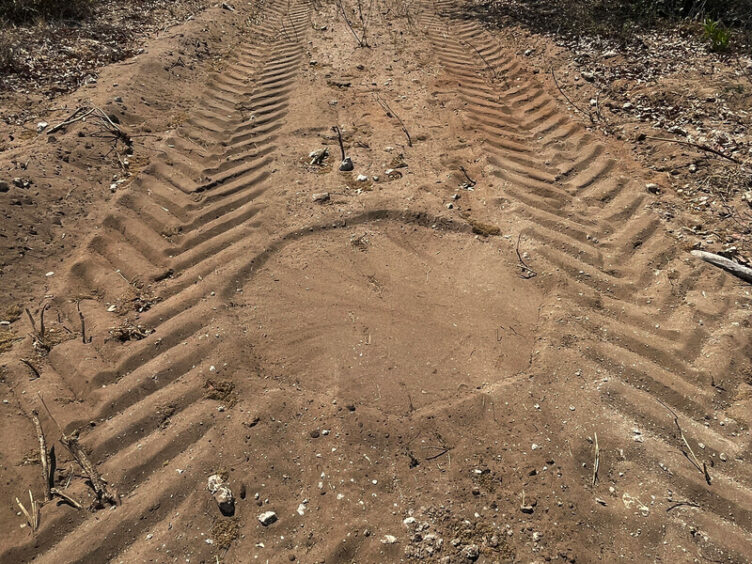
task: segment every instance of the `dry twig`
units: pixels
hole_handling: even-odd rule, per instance
[[[57,488],[51,488],[51,493],[54,495],[59,497],[73,507],[77,509],[82,509],[82,505],[76,500]]]
[[[403,121],[392,109],[387,102],[383,101],[380,97],[378,93],[374,93],[374,96],[378,104],[380,105],[387,115],[387,117],[394,117],[399,123],[402,130],[406,136],[408,142],[408,146],[412,147],[412,140],[410,135]]]
[[[115,492],[111,491],[107,484],[103,479],[79,443],[77,432],[70,435],[62,434],[60,441],[68,450],[87,475],[97,497],[97,505],[101,506],[105,503],[112,505],[119,505],[119,497]]]
[[[21,358],[20,361],[30,368],[30,369],[34,375],[34,379],[36,379],[41,377],[39,372],[34,366],[28,359]]]
[[[595,486],[598,480],[598,475],[600,459],[600,453],[599,449],[597,433],[594,432],[594,437],[595,455],[593,471],[592,480],[592,485]]]
[[[555,84],[558,90],[571,106],[579,112],[586,116],[590,119],[591,123],[596,123],[591,112],[583,110],[576,105],[568,96],[563,90],[559,84],[554,71],[553,67],[551,67],[551,74]]]
[[[338,137],[338,141],[341,152],[342,160],[343,162],[346,158],[346,156],[343,141],[341,132],[338,126],[333,126],[331,130],[335,131]]]
[[[718,150],[712,148],[708,146],[687,141],[676,139],[665,138],[659,137],[647,136],[644,138],[657,141],[670,142],[692,147],[714,154],[737,164],[743,164],[743,162]]]
[[[682,441],[686,448],[687,449],[682,451],[685,456],[692,464],[699,471],[703,474],[708,485],[711,485],[711,479],[708,472],[706,462],[701,464],[687,440],[681,428],[678,417],[675,411],[662,401],[660,399],[656,398],[658,402],[666,408],[672,415],[676,426],[679,432]]]
[[[80,306],[80,300],[76,300],[76,304],[80,320],[82,340],[83,344],[87,344],[91,342],[92,338],[90,336],[87,341],[86,332],[85,318]]]
[[[40,452],[40,458],[44,488],[44,501],[46,502],[51,499],[51,483],[50,468],[46,442],[43,430],[36,410],[32,410],[32,419],[37,433]]]
[[[356,40],[359,47],[368,47],[366,40],[366,32],[365,23],[363,23],[363,30],[362,37],[359,37],[351,24],[347,15],[344,7],[341,0],[338,0],[338,5],[339,7],[345,22],[348,28]],[[361,23],[363,20],[362,9],[360,13],[361,15]],[[360,2],[359,7],[360,9]]]
[[[530,279],[537,276],[537,272],[533,270],[530,266],[525,263],[519,250],[521,238],[521,232],[518,236],[518,239],[516,247],[516,253],[518,257],[520,270],[522,270],[521,277],[526,279]]]
[[[29,525],[33,533],[37,530],[39,523],[39,516],[37,504],[34,499],[31,490],[29,490],[30,504],[31,513],[27,510],[20,500],[16,496],[15,500],[17,504],[23,513],[26,518]]]

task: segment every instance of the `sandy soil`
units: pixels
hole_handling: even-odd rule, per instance
[[[586,130],[522,57],[474,20],[463,18],[455,3],[376,3],[366,10],[368,47],[359,48],[336,5],[272,0],[228,10],[215,6],[149,43],[144,54],[106,69],[96,84],[65,99],[66,106],[105,105],[134,140],[133,155],[102,132],[101,121],[87,120],[39,137],[1,156],[3,174],[34,181],[1,194],[4,214],[21,231],[4,237],[2,392],[0,454],[2,562],[440,562],[749,561],[752,526],[752,477],[750,470],[749,290],[730,276],[695,261],[673,236],[645,184],[653,179],[629,143]],[[45,491],[32,412],[37,411],[55,458],[54,486],[82,504],[80,511],[57,499],[41,505],[38,531],[32,531],[14,500],[42,499]],[[57,439],[73,433],[120,503],[100,503],[82,468]],[[225,54],[209,61],[185,51],[192,68],[165,64],[181,45],[195,45],[199,38]],[[206,486],[212,474],[220,474],[234,493],[234,513],[224,516]],[[355,170],[339,172],[340,157],[336,125]],[[356,5],[344,6],[360,37]],[[317,163],[311,153],[325,148],[329,153]]]

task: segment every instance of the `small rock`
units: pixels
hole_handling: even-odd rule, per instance
[[[408,527],[409,527],[413,526],[416,522],[416,519],[413,517],[408,517],[403,520],[403,524]]]
[[[231,5],[225,2],[222,3],[222,8],[229,11],[234,12],[235,10],[235,8]]]
[[[722,452],[719,456],[720,460],[726,462],[727,460],[727,456],[726,454]]]
[[[595,80],[595,76],[594,73],[590,72],[582,72],[581,75],[583,79],[589,82],[593,82]]]
[[[230,516],[234,514],[235,508],[233,495],[230,489],[225,483],[222,477],[216,474],[209,477],[207,487],[217,503],[222,514],[226,516]]]
[[[9,183],[5,181],[0,181],[0,193],[5,193],[9,191],[10,187]]]
[[[659,194],[660,192],[660,188],[657,184],[653,183],[650,183],[646,184],[646,190],[650,193],[655,194]]]
[[[359,182],[364,182],[368,180],[368,176],[361,174],[359,174],[356,179]]]
[[[341,163],[339,169],[341,171],[351,171],[355,168],[354,167],[353,163],[350,157],[346,157]]]
[[[452,209],[454,208],[454,204],[452,203],[447,203],[446,206],[447,209]]]
[[[528,49],[524,51],[524,56],[530,56],[535,51],[532,49]]]
[[[268,511],[263,513],[258,516],[258,521],[264,526],[268,526],[272,524],[278,520],[277,514],[272,511]]]
[[[42,121],[37,123],[37,132],[41,133],[45,129],[49,126],[48,122]]]
[[[387,534],[386,536],[385,534],[381,541],[384,544],[394,544],[398,542],[398,540],[395,536]]]
[[[114,98],[114,102],[117,103],[121,103],[123,102],[123,98],[120,96],[118,96]]]
[[[539,532],[533,532],[533,535],[532,535],[534,542],[538,542],[539,541],[543,538],[543,534]]]
[[[311,438],[317,438],[320,436],[320,432],[317,430],[311,430],[309,434]]]
[[[474,544],[463,547],[461,552],[462,556],[468,560],[472,561],[476,561],[480,555],[480,551],[478,546]]]
[[[319,193],[314,193],[312,196],[312,201],[322,203],[330,200],[330,194],[327,192],[323,192]]]
[[[110,305],[107,309],[107,312],[114,312],[117,310],[117,306],[113,304],[114,305]]]

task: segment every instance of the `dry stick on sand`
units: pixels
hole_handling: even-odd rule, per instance
[[[77,509],[82,509],[82,505],[78,501],[64,493],[63,491],[56,488],[51,488],[51,493],[54,495],[59,497],[73,507]]]
[[[594,462],[592,481],[592,485],[595,486],[598,480],[598,476],[600,457],[598,441],[597,433],[594,432],[595,457]]]
[[[40,457],[44,488],[44,502],[50,501],[51,497],[51,489],[50,468],[46,442],[42,427],[36,410],[32,410],[32,419],[37,433],[40,451]]]
[[[94,109],[88,109],[84,107],[80,107],[68,118],[59,124],[49,129],[46,133],[49,135],[73,123],[84,119],[95,111]]]
[[[39,333],[34,319],[29,309],[25,307],[25,311],[28,317],[32,327],[33,332],[37,339],[39,339]]]
[[[475,46],[468,41],[463,41],[472,48],[487,67],[492,74],[494,79],[498,79],[498,74],[496,70],[492,67],[488,61]],[[459,42],[462,43],[462,41]]]
[[[380,97],[378,93],[374,93],[374,96],[377,102],[384,110],[388,117],[394,117],[399,123],[402,130],[405,134],[408,142],[408,146],[412,147],[412,140],[410,135],[403,121],[390,107],[387,102],[383,101]]]
[[[685,437],[679,423],[678,416],[675,411],[662,401],[656,397],[656,400],[668,410],[674,418],[674,422],[680,434],[680,436],[688,452],[684,452],[685,457],[703,474],[708,485],[711,485],[711,479],[708,472],[706,463],[703,462],[702,465]]]
[[[516,253],[518,257],[520,269],[524,272],[520,275],[526,279],[530,279],[537,276],[537,272],[527,265],[523,259],[519,249],[520,245],[521,237],[521,232],[518,236],[518,239],[516,247]]]
[[[91,342],[91,336],[87,341],[86,332],[85,319],[80,307],[80,300],[76,302],[76,303],[79,316],[81,325],[81,330],[82,340],[83,344],[87,344]]]
[[[460,166],[459,168],[465,177],[467,181],[467,187],[472,188],[476,186],[477,182],[472,179],[469,175],[467,171],[464,166]]]
[[[341,132],[338,126],[333,126],[332,129],[337,133],[339,146],[341,151],[342,161],[346,160],[346,156],[342,137]]]
[[[590,119],[591,123],[596,123],[591,112],[587,112],[578,107],[567,95],[563,90],[559,84],[554,71],[553,67],[551,67],[551,74],[555,84],[558,90],[571,106],[579,112],[586,116]]]
[[[717,150],[705,145],[690,142],[676,139],[647,136],[644,138],[657,141],[670,142],[692,147],[708,152],[712,153],[737,164],[743,164],[743,162],[718,150]]]
[[[112,505],[119,505],[119,499],[116,493],[110,492],[106,484],[102,479],[98,472],[78,442],[77,432],[68,437],[62,430],[62,429],[48,408],[42,396],[37,394],[49,417],[55,424],[61,434],[60,442],[65,446],[79,465],[85,471],[94,490],[97,495],[97,500],[99,503],[106,502]],[[80,509],[81,505],[76,501],[55,488],[51,488],[51,493],[58,495],[75,507]]]
[[[693,250],[690,254],[726,271],[752,285],[752,269],[744,266],[725,257],[715,254],[697,250]]]
[[[77,433],[74,433],[70,436],[63,434],[59,441],[67,448],[76,461],[86,473],[93,488],[97,496],[97,500],[100,504],[107,503],[114,505],[119,505],[119,499],[116,493],[110,491],[108,487],[96,469],[79,443]]]
[[[42,472],[44,487],[44,501],[45,503],[51,500],[53,495],[58,496],[77,509],[83,508],[80,503],[57,488],[52,487],[53,483],[53,478],[51,474],[51,468],[50,459],[48,454],[45,436],[36,410],[32,410],[32,418],[37,432],[40,450],[40,457],[42,468]]]
[[[358,43],[358,47],[368,47],[367,43],[365,43],[365,28],[362,40],[357,34],[351,24],[348,18],[344,7],[341,1],[342,0],[338,0],[338,5],[347,26],[354,37]]]
[[[17,504],[25,516],[32,530],[32,533],[36,531],[39,525],[39,515],[37,502],[34,499],[31,490],[29,490],[30,504],[31,513],[28,511],[17,497],[15,499]]]
[[[41,376],[39,372],[28,359],[21,358],[20,361],[30,368],[30,369],[33,373],[35,378],[40,378]]]

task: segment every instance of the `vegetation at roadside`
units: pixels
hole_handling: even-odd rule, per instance
[[[752,43],[752,0],[519,0],[483,0],[480,7],[480,15],[490,23],[499,24],[499,17],[525,25],[535,31],[561,33],[574,36],[597,35],[628,41],[635,33],[672,25],[686,26],[687,31],[703,36],[712,50],[719,51],[738,49],[749,50]]]
[[[77,19],[89,15],[93,4],[93,0],[0,0],[0,21],[16,24],[22,24],[40,20],[55,19]]]

